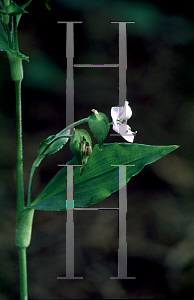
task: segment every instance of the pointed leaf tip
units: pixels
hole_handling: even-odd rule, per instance
[[[165,155],[180,147],[175,145],[169,146],[152,146],[140,144],[118,143],[114,143],[112,144],[104,144],[102,151],[99,151],[99,145],[95,145],[91,156],[87,165],[87,169],[80,177],[80,171],[79,167],[74,167],[74,188],[74,207],[86,207],[99,202],[109,196],[120,188],[119,179],[119,170],[118,166],[112,166],[115,165],[135,165],[126,167],[126,173],[127,175],[126,182],[122,181],[122,187],[129,181],[131,177],[137,175],[146,165],[154,162],[161,158]],[[32,208],[39,210],[49,210],[58,211],[66,210],[66,166],[57,173],[32,204]],[[67,164],[77,164],[77,160],[74,158]]]

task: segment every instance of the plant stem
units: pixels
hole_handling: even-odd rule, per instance
[[[88,116],[87,118],[85,118],[71,124],[64,129],[62,131],[57,134],[58,135],[56,136],[61,135],[66,131],[69,129],[74,128],[74,127],[86,122],[88,122],[89,118]]]
[[[19,258],[20,270],[20,299],[23,300],[28,300],[28,296],[27,281],[27,270],[26,253],[26,248],[20,247],[18,247]]]
[[[17,30],[17,26],[16,17],[13,18],[14,26],[14,35],[15,45],[15,49],[18,53],[19,52],[18,37]]]
[[[22,141],[22,126],[21,107],[21,80],[17,80],[19,81],[15,81],[15,86],[16,106],[16,124],[17,144],[17,220],[19,217],[20,212],[24,209],[24,200],[23,173],[23,160]]]
[[[74,128],[74,127],[83,123],[88,122],[89,118],[90,117],[87,117],[71,124],[64,129],[56,135],[54,139],[52,140],[50,144],[47,145],[47,146],[41,154],[41,155],[38,156],[34,162],[31,169],[29,182],[28,193],[27,203],[27,207],[29,207],[31,203],[31,198],[32,186],[34,174],[36,169],[39,165],[40,163],[43,159],[45,157],[44,154],[46,151],[51,145],[53,143],[57,140],[61,138],[61,137],[65,137],[70,138],[69,135],[65,135],[64,133],[66,133],[68,129]]]
[[[22,60],[18,57],[17,53],[11,52],[8,48],[7,53],[10,65],[12,79],[15,83],[16,114],[16,122],[17,162],[17,208],[16,231],[16,237],[15,242],[18,249],[19,258],[20,276],[20,300],[28,300],[27,285],[27,271],[26,252],[26,248],[30,245],[31,232],[34,210],[28,209],[24,210],[25,206],[24,199],[23,171],[22,131],[22,118],[21,95],[21,84],[23,76]],[[12,16],[10,21],[9,16],[3,20],[5,24],[9,42],[9,46],[13,51],[19,52],[17,32],[17,23],[16,16]],[[9,0],[4,0],[5,7],[9,6],[10,2]],[[11,31],[10,33],[9,24],[11,21]]]
[[[24,208],[24,196],[23,173],[23,165],[22,132],[22,119],[21,96],[21,84],[22,80],[16,80],[15,83],[16,108],[16,123],[17,145],[17,216],[16,233],[16,237],[17,237],[18,231],[19,225],[21,221],[21,212]],[[17,238],[16,239],[16,245],[18,249],[19,256],[20,276],[20,299],[23,300],[27,300],[28,298],[27,285],[27,272],[26,251],[26,247],[22,247],[18,245],[17,240]]]

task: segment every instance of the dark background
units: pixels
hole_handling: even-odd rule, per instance
[[[50,135],[58,132],[66,126],[66,26],[60,25],[56,21],[83,21],[83,24],[74,24],[74,63],[118,63],[118,24],[110,24],[110,21],[133,21],[137,23],[127,25],[127,55],[128,59],[127,82],[127,98],[134,114],[128,122],[133,131],[138,131],[134,143],[157,145],[180,145],[179,149],[151,165],[145,167],[141,173],[131,179],[127,186],[128,192],[127,232],[128,252],[128,276],[136,276],[137,280],[109,280],[111,276],[117,276],[118,216],[116,211],[74,211],[75,233],[75,276],[84,276],[84,280],[56,280],[60,276],[65,276],[65,232],[66,212],[35,211],[31,244],[27,251],[28,266],[29,299],[109,299],[184,298],[194,291],[194,198],[193,172],[194,158],[194,55],[194,4],[180,1],[173,6],[163,1],[82,1],[59,0],[53,1],[51,11],[47,10],[43,1],[33,1],[27,9],[29,13],[22,16],[19,27],[19,39],[20,51],[30,57],[30,62],[23,61],[24,77],[22,88],[24,172],[25,198],[26,197],[31,166],[36,157],[40,142]],[[0,300],[19,299],[19,281],[18,256],[15,244],[16,202],[16,139],[14,85],[11,80],[8,61],[5,53],[0,53],[0,230]],[[110,107],[118,105],[118,70],[114,68],[74,68],[75,121],[88,116],[93,108],[105,113],[110,118]],[[46,158],[36,171],[32,195],[34,199],[59,169],[58,164],[65,163],[73,157],[68,144],[61,151]],[[116,207],[119,201],[117,192],[94,207]],[[123,138],[107,136],[106,142],[124,142]],[[22,0],[17,4],[25,4]]]

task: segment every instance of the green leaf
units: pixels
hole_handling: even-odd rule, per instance
[[[107,116],[104,114],[95,110],[92,110],[93,114],[90,117],[88,121],[88,124],[90,129],[93,133],[98,142],[100,147],[101,147],[108,134],[110,126],[107,124],[109,124],[109,120]]]
[[[8,14],[7,15],[12,16],[21,15],[19,14],[27,13],[27,11],[26,11],[22,8],[26,6],[24,5],[23,7],[19,7],[15,2],[11,1],[10,5],[5,8],[7,9],[3,10],[0,10],[0,14],[4,15]]]
[[[21,10],[22,8],[24,12],[27,13],[28,13],[28,12],[24,10],[27,6],[29,6],[32,0],[29,0],[28,2],[21,7]],[[20,19],[22,15],[23,14],[20,14],[16,16],[16,18],[17,26],[18,26]]]
[[[45,140],[41,142],[38,150],[39,154],[39,155],[44,156],[50,155],[60,150],[68,141],[71,136],[70,137],[71,130],[68,130],[61,135],[52,135],[50,136]]]
[[[51,9],[51,0],[46,0],[45,3],[46,8],[50,11]]]
[[[27,56],[23,54],[20,52],[18,52],[9,48],[10,49],[4,50],[1,51],[7,51],[14,55],[15,57],[16,58],[28,61],[29,63],[29,56]]]
[[[4,29],[4,28],[1,22],[0,23],[0,51],[4,51],[8,52],[16,58],[29,61],[29,57],[25,55],[20,52],[14,50],[9,47],[8,36]]]
[[[14,56],[16,58],[29,61],[29,57],[25,55],[20,52],[18,52],[14,50],[13,50],[10,48],[9,47],[7,39],[6,39],[4,34],[4,37],[1,33],[1,31],[0,32],[0,51],[4,51],[8,52]],[[0,29],[1,30],[1,28]]]
[[[7,14],[10,16],[14,16],[19,15],[25,13],[27,13],[27,11],[26,11],[17,5],[15,2],[11,1],[11,3],[7,8]]]
[[[127,165],[125,164],[136,165],[126,167],[127,177],[122,183],[122,187],[129,181],[131,177],[137,175],[142,170],[145,165],[152,163],[174,150],[178,148],[178,146],[152,146],[140,144],[118,143],[112,144],[104,144],[103,149],[99,151],[99,145],[95,145],[92,154],[88,163],[87,168],[81,177],[79,175],[79,167],[74,166],[74,207],[86,207],[99,202],[106,198],[119,189],[119,167],[114,165]],[[48,210],[59,211],[66,210],[66,167],[63,167],[53,178],[43,190],[32,204],[31,207],[38,210]],[[78,164],[77,160],[74,158],[68,164]]]
[[[101,112],[97,113],[102,117],[103,117],[107,124],[107,126],[110,122],[107,116],[105,116],[107,115]],[[108,129],[109,129],[109,128],[108,127]]]
[[[0,3],[0,9],[3,9],[3,5],[1,0]]]
[[[7,13],[7,12],[1,9],[0,12],[1,15],[6,15]]]
[[[47,150],[45,149],[49,147],[49,146],[56,137],[56,135],[52,135],[50,136],[46,139],[41,142],[38,150],[39,154],[42,155],[46,156],[46,153],[42,153]]]

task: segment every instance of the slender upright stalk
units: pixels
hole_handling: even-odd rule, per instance
[[[12,80],[14,81],[15,85],[16,113],[16,122],[17,154],[17,209],[16,232],[16,240],[15,240],[19,255],[20,277],[20,300],[28,300],[27,283],[27,272],[26,253],[26,249],[30,244],[32,225],[34,211],[33,209],[25,208],[24,197],[23,174],[23,166],[22,131],[22,119],[21,96],[21,84],[23,77],[23,71],[21,55],[19,52],[17,29],[18,21],[17,16],[18,14],[17,7],[15,11],[14,1],[10,6],[10,0],[3,0],[4,8],[7,13],[3,15],[2,21],[5,26],[5,33],[7,36],[8,41],[8,45],[5,49],[9,60]]]
[[[24,208],[24,195],[23,176],[23,158],[22,139],[22,125],[21,106],[21,80],[17,80],[19,81],[15,81],[15,86],[16,106],[16,125],[17,145],[17,220],[18,218],[20,213]]]
[[[23,300],[28,300],[27,280],[27,267],[26,252],[26,248],[18,248],[19,257],[20,271],[20,299]]]
[[[16,80],[15,83],[16,108],[16,123],[17,145],[17,221],[16,230],[17,230],[21,221],[21,213],[20,213],[24,208],[24,197],[23,174],[23,160],[22,137],[22,120],[21,97],[21,81],[23,80]],[[18,248],[19,259],[20,271],[20,299],[23,300],[27,300],[28,298],[27,283],[27,272],[26,251],[26,247],[21,247],[16,243],[16,244]]]

